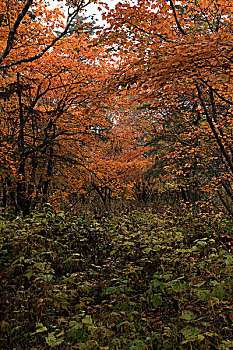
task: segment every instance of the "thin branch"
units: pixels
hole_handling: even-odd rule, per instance
[[[24,63],[32,62],[40,58],[51,48],[63,37],[67,34],[72,22],[81,9],[83,2],[84,1],[81,1],[78,7],[73,13],[70,17],[68,23],[67,23],[65,28],[57,37],[53,39],[51,43],[44,48],[41,52],[33,56],[27,58],[23,58],[13,62],[0,66],[1,71],[2,70]],[[16,30],[18,27],[23,18],[26,14],[29,8],[33,1],[34,0],[27,0],[27,2],[24,7],[24,8],[21,13],[17,18],[12,30],[9,35],[8,40],[9,43],[3,53],[0,57],[0,64],[4,59],[9,53],[12,48],[13,43],[15,34],[16,34]],[[24,16],[22,18],[22,13],[23,13],[25,12]],[[28,8],[27,9],[26,4],[28,4]],[[17,28],[14,30],[15,26]]]
[[[9,33],[7,42],[5,50],[3,52],[0,57],[0,63],[7,57],[11,50],[13,46],[15,36],[18,28],[23,19],[24,18],[33,2],[33,0],[27,0],[21,12],[17,17],[13,26]]]
[[[181,34],[185,36],[187,35],[186,31],[183,29],[179,21],[177,16],[175,7],[172,0],[170,0],[170,5],[172,9],[175,20],[178,28]]]
[[[150,35],[151,33],[142,28],[137,25],[133,23],[128,20],[125,20],[124,23],[127,23],[136,29],[146,34]],[[155,38],[156,37],[160,37],[159,38],[166,42],[166,38],[164,38],[162,34],[156,33],[154,33]]]
[[[217,119],[217,114],[215,102],[214,97],[213,90],[214,89],[210,88],[210,99],[213,113],[211,114],[213,114],[213,118],[216,124],[218,124]],[[224,135],[224,133],[221,127],[219,126],[215,128],[219,131],[219,132],[224,142],[226,142],[227,136],[228,135]],[[233,151],[231,146],[229,144],[228,146],[231,153],[232,155],[233,153]]]
[[[201,104],[202,106],[207,119],[207,121],[212,131],[215,138],[220,149],[221,153],[225,159],[232,173],[233,173],[233,165],[231,160],[225,149],[224,145],[223,144],[215,127],[212,119],[208,112],[207,108],[202,97],[202,93],[200,88],[198,84],[196,84],[196,87],[198,92],[198,96],[201,102]]]
[[[201,78],[200,77],[200,81],[210,89],[212,89],[213,92],[223,101],[233,106],[233,102],[220,95],[216,89],[215,89],[209,84],[204,80]]]
[[[222,195],[220,192],[221,191],[217,191],[219,197],[224,207],[230,215],[231,216],[233,217],[233,212],[228,204],[227,204]]]

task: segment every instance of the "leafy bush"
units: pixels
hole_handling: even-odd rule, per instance
[[[119,215],[110,214],[97,220],[89,213],[74,215],[57,212],[48,207],[42,212],[37,212],[26,218],[17,217],[12,220],[3,217],[1,223],[1,299],[3,314],[1,325],[1,349],[8,349],[103,349],[136,349],[229,349],[233,347],[232,307],[233,263],[230,237],[226,245],[225,235],[230,236],[231,223],[225,219],[210,226],[205,218],[176,217],[169,212],[159,216],[149,210],[145,212],[137,210]]]

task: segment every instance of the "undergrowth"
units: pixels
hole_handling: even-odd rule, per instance
[[[13,219],[2,217],[0,225],[1,235],[0,247],[1,261],[1,348],[5,350],[50,349],[121,350],[169,349],[214,349],[225,350],[233,348],[233,312],[232,299],[233,275],[232,238],[233,227],[232,222],[226,219],[217,219],[210,224],[205,218],[192,216],[187,213],[180,218],[169,212],[158,215],[151,211],[133,210],[129,213],[111,214],[96,218],[91,213],[73,214],[55,212],[47,206],[42,212],[36,212],[27,218],[17,217]]]

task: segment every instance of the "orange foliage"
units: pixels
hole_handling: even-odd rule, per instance
[[[185,200],[195,204],[209,192],[212,197],[216,192],[229,213],[233,214],[229,202],[233,197],[233,187],[232,81],[232,1],[208,0],[155,1],[147,0],[119,3],[111,11],[106,4],[104,17],[110,25],[94,37],[79,25],[77,31],[69,31],[71,25],[87,4],[83,0],[67,1],[70,9],[67,20],[59,9],[50,10],[44,0],[9,1],[5,0],[0,3],[0,94],[1,128],[0,143],[1,191],[3,207],[11,206],[26,214],[39,203],[49,201],[63,206],[72,198],[99,196],[105,203],[115,197],[136,198],[139,189],[145,185],[146,173],[155,175],[149,186],[158,189],[161,183],[181,191]]]
[[[108,87],[108,91],[117,92],[121,99],[130,94],[134,99],[130,101],[143,109],[146,113],[150,113],[152,126],[150,139],[155,149],[157,164],[163,165],[160,173],[161,179],[166,175],[168,180],[173,173],[178,186],[187,188],[191,194],[196,191],[197,197],[192,199],[195,203],[206,190],[217,191],[222,201],[229,213],[233,214],[230,206],[226,202],[233,199],[233,191],[232,187],[233,173],[232,96],[233,88],[232,81],[232,18],[233,2],[216,0],[190,1],[183,0],[178,2],[161,0],[157,1],[138,0],[132,4],[129,0],[123,4],[119,2],[114,10],[106,11],[105,16],[110,26],[106,28],[100,39],[102,43],[108,43],[108,49],[121,56],[120,66],[113,75]],[[224,204],[224,198],[228,197]]]
[[[1,5],[2,20],[0,26],[0,73],[1,85],[0,89],[1,111],[1,169],[3,206],[13,206],[17,212],[22,210],[25,215],[40,202],[52,201],[55,205],[66,202],[73,194],[86,194],[96,190],[101,195],[102,188],[109,188],[114,196],[122,193],[130,197],[134,184],[150,164],[143,155],[145,151],[140,143],[136,143],[136,135],[133,126],[127,124],[127,116],[119,123],[114,113],[114,99],[110,99],[103,91],[114,67],[104,50],[96,45],[91,35],[79,29],[78,33],[69,34],[69,26],[85,5],[84,1],[72,2],[73,13],[68,20],[68,24],[64,26],[64,17],[58,9],[48,10],[44,1],[9,2],[5,0]],[[60,34],[55,33],[59,28]]]

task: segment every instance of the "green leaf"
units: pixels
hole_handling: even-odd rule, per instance
[[[196,338],[197,336],[201,334],[201,330],[199,328],[195,327],[186,327],[182,329],[181,332],[186,339],[188,340],[192,340]]]
[[[155,308],[156,308],[160,305],[162,304],[162,299],[160,295],[159,294],[155,294],[154,296],[153,294],[152,303]]]
[[[229,348],[233,348],[233,341],[231,340],[225,340],[227,341],[222,341],[222,343],[219,348],[219,349],[223,350],[221,349],[228,350]]]
[[[41,277],[44,281],[49,282],[51,282],[52,281],[54,276],[51,274],[43,274]]]
[[[172,289],[176,292],[180,292],[184,290],[184,286],[183,283],[177,280],[173,280],[175,281],[168,282],[167,285],[171,286]]]
[[[155,288],[160,287],[161,290],[164,290],[165,286],[165,284],[164,283],[159,281],[159,280],[155,278],[152,282],[153,283],[153,287]]]
[[[93,324],[93,323],[92,319],[90,315],[86,315],[82,320],[83,325],[84,324],[88,324],[87,325]]]
[[[183,314],[179,317],[181,318],[188,321],[196,319],[196,315],[191,311],[189,310],[185,310],[181,313]]]
[[[147,347],[142,341],[138,340],[133,340],[135,341],[131,341],[128,345],[128,349],[133,350],[143,350],[147,349]]]
[[[37,323],[36,325],[36,329],[37,328],[35,332],[31,333],[30,334],[30,335],[34,335],[38,333],[42,333],[47,331],[48,330],[46,326],[45,326],[41,323]]]
[[[82,319],[82,323],[88,326],[86,327],[89,329],[95,328],[94,327],[93,322],[91,317],[90,315],[87,315]]]
[[[35,271],[31,270],[28,270],[25,274],[25,275],[29,280],[35,273]]]
[[[197,290],[197,294],[198,298],[204,300],[208,300],[210,297],[210,291],[208,290]]]
[[[204,340],[205,338],[205,336],[201,334],[198,334],[197,340],[198,339],[200,341]]]
[[[78,322],[74,320],[75,321],[70,321],[69,323],[69,327],[73,329],[79,329],[83,328],[83,324]]]
[[[215,337],[219,335],[216,333],[210,332],[206,332],[202,334],[209,337]]]
[[[207,238],[202,238],[204,239],[198,240],[193,241],[200,246],[202,246],[202,247],[206,245],[207,244],[206,240],[207,242]]]
[[[62,343],[63,341],[63,339],[60,339],[56,338],[55,333],[56,332],[52,332],[48,334],[48,337],[46,337],[46,341],[49,346],[54,347]]]
[[[41,333],[47,331],[47,327],[45,326],[42,325],[44,324],[39,324],[41,325],[39,329],[38,327],[36,330],[36,333]]]

